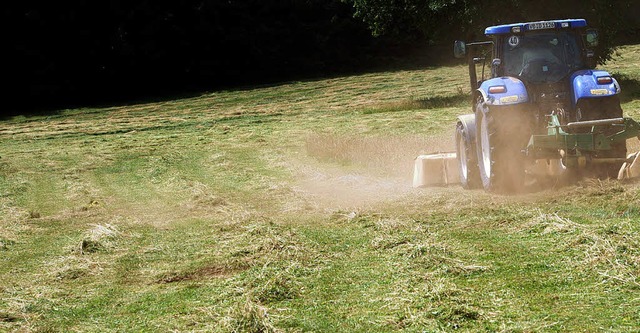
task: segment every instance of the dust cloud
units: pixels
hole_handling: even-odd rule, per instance
[[[312,135],[307,138],[305,161],[296,162],[295,171],[298,180],[294,189],[306,196],[320,208],[347,209],[365,208],[382,202],[398,200],[417,191],[412,186],[412,176],[415,157],[421,154],[454,150],[454,133],[447,133],[437,136],[398,136],[376,137],[324,135]]]

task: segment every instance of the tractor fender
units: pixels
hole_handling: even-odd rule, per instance
[[[458,122],[462,125],[464,129],[464,133],[466,140],[470,143],[475,147],[476,135],[476,123],[475,114],[468,114],[464,115],[458,116]]]
[[[582,70],[574,72],[571,76],[571,80],[573,91],[573,102],[574,107],[580,98],[601,98],[616,95],[620,93],[620,87],[618,83],[607,71],[597,70]],[[611,83],[601,84],[598,83],[598,78],[602,77],[611,77],[611,81]]]
[[[528,94],[524,83],[520,80],[514,77],[497,77],[484,81],[478,89],[477,92],[482,95],[484,101],[489,105],[513,105],[528,102]],[[504,87],[503,92],[491,92],[490,88],[494,87]]]

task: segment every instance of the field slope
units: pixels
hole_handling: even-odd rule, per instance
[[[208,332],[379,332],[499,331],[503,332],[586,331],[631,332],[640,328],[640,185],[636,182],[585,180],[570,186],[557,186],[511,197],[462,190],[459,186],[413,190],[409,184],[413,159],[417,154],[450,149],[455,116],[469,112],[465,65],[371,74],[212,93],[189,99],[108,108],[63,110],[50,116],[20,117],[0,121],[0,331],[33,332],[64,331],[92,332],[155,331]],[[625,115],[640,118],[640,46],[625,46],[607,67],[622,82]]]

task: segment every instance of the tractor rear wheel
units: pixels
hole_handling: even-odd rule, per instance
[[[519,192],[523,189],[525,173],[523,157],[521,153],[523,147],[521,139],[523,135],[520,124],[512,122],[510,118],[497,120],[493,111],[486,110],[480,102],[476,110],[476,123],[478,127],[476,132],[477,154],[480,178],[485,191],[510,193]],[[505,110],[499,116],[509,116],[509,110]]]
[[[623,113],[618,95],[613,96],[598,98],[580,99],[577,104],[578,113],[582,120],[593,120],[619,118],[623,117]],[[603,179],[610,178],[616,178],[623,162],[614,162],[610,163],[592,166],[588,175]],[[598,158],[626,158],[627,154],[627,150],[626,141],[621,141],[612,144],[611,150],[599,152],[595,157]],[[614,135],[618,130],[618,128],[613,127],[604,133],[606,135]]]
[[[475,189],[480,188],[481,183],[477,163],[477,156],[475,144],[466,129],[462,122],[457,122],[455,138],[456,144],[456,153],[461,184],[464,189]]]

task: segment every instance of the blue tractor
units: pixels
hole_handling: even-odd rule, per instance
[[[466,43],[458,40],[454,45],[454,56],[468,59],[472,99],[472,113],[458,117],[456,133],[456,149],[461,184],[466,188],[483,188],[489,191],[513,192],[521,190],[531,165],[558,163],[558,168],[566,173],[577,174],[591,173],[601,177],[614,177],[627,158],[626,139],[638,136],[638,124],[630,118],[623,118],[619,99],[620,85],[608,72],[596,69],[594,50],[598,42],[597,30],[587,28],[585,19],[568,19],[492,26],[485,29],[488,41]],[[481,70],[480,79],[477,73]]]

